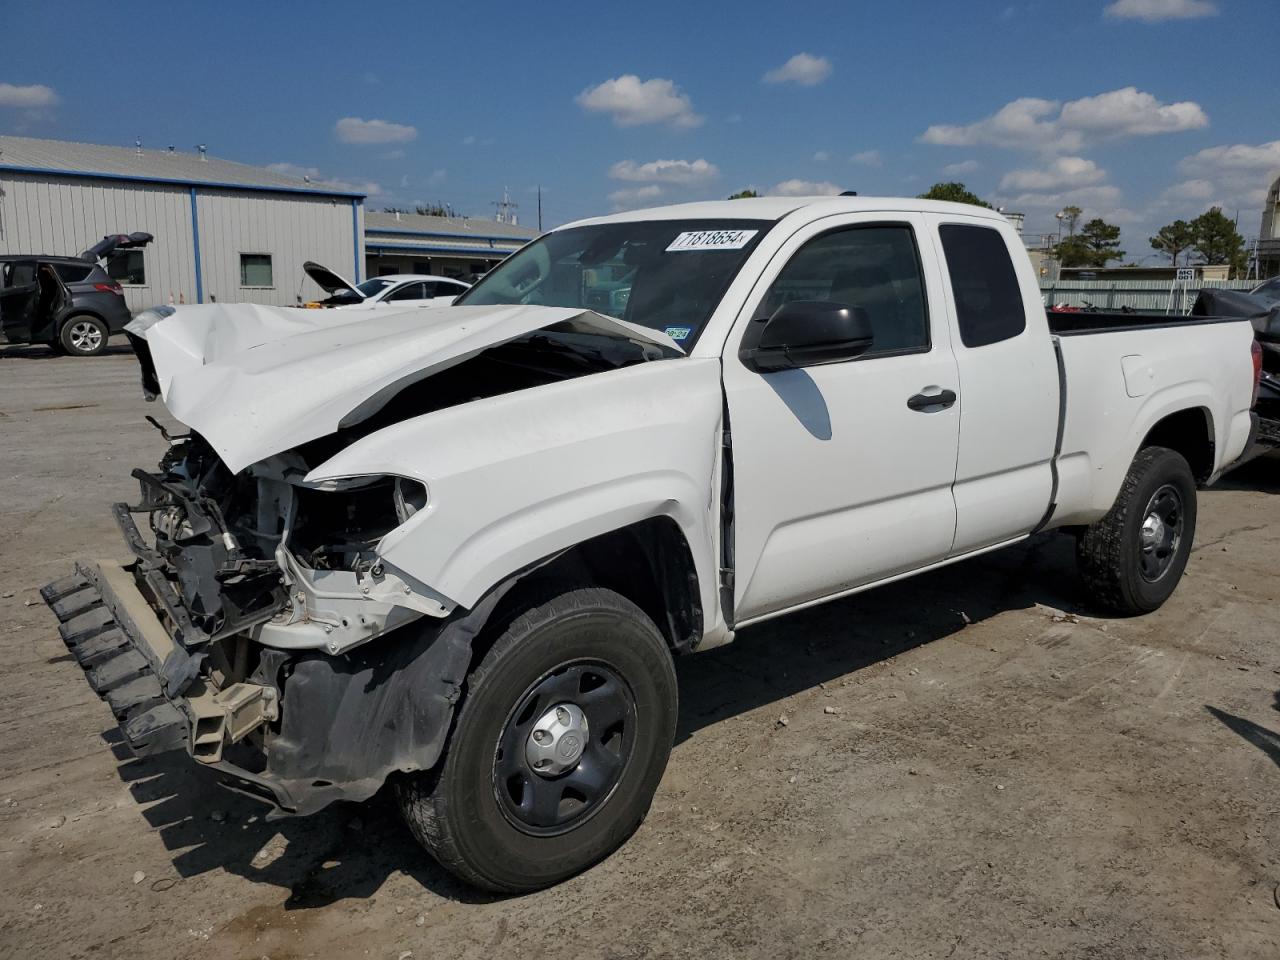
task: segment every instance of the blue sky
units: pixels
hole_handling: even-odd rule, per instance
[[[748,186],[764,192],[855,189],[864,194],[915,195],[937,180],[960,179],[985,198],[1026,213],[1028,234],[1056,231],[1055,210],[1070,202],[1122,225],[1132,260],[1149,255],[1146,238],[1157,225],[1221,204],[1246,236],[1255,235],[1268,175],[1280,172],[1280,58],[1275,57],[1276,0],[1061,0],[1057,2],[731,3],[339,4],[28,3],[2,0],[8,43],[0,63],[0,132],[160,148],[207,143],[212,155],[260,165],[279,164],[367,189],[370,206],[438,199],[474,216],[488,216],[507,185],[525,223],[536,221],[535,187],[543,185],[545,226],[622,207],[721,196]]]

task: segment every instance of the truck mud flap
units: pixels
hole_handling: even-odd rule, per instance
[[[136,629],[125,610],[130,598],[119,596],[103,572],[78,565],[75,573],[43,587],[40,594],[59,621],[59,634],[81,668],[90,687],[109,705],[134,755],[145,756],[186,746],[189,724],[185,715],[167,698],[153,662],[131,633]]]

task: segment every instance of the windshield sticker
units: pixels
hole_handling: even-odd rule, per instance
[[[735,250],[744,248],[759,231],[755,230],[711,230],[709,231],[690,231],[679,234],[666,249],[667,252],[677,252],[719,250]]]
[[[686,340],[692,332],[692,328],[687,326],[667,326],[664,331],[666,335],[677,342]]]

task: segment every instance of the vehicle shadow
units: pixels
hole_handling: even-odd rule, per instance
[[[1222,477],[1211,489],[1220,490],[1258,491],[1280,495],[1280,451],[1273,451],[1258,456]]]
[[[1268,756],[1280,768],[1280,734],[1244,718],[1226,712],[1209,705],[1205,705],[1206,711],[1225,726]],[[1280,690],[1275,695],[1274,709],[1280,712]]]
[[[133,351],[128,341],[122,338],[116,338],[109,342],[105,349],[95,357],[69,357],[65,354],[48,346],[40,344],[28,345],[0,345],[0,360],[33,360],[74,359],[78,361],[91,361],[102,357],[132,355]]]
[[[1040,535],[1024,544],[741,631],[731,647],[683,658],[676,664],[681,698],[676,748],[700,729],[859,670],[908,649],[950,636],[1003,611],[1045,604],[1067,613],[1088,613],[1074,573],[1073,541],[1067,536]],[[448,899],[477,903],[496,899],[465,886],[435,864],[420,848],[398,815],[388,788],[364,804],[340,803],[310,817],[265,821],[265,805],[217,786],[217,773],[194,765],[183,751],[134,759],[116,729],[104,735],[119,760],[118,772],[172,857],[177,882],[217,869],[290,891],[282,909],[307,909],[372,896],[398,871],[433,893]]]
[[[1042,605],[1073,614],[1093,614],[1075,571],[1073,538],[1043,533],[1022,544],[741,630],[732,645],[685,658],[678,663],[681,703],[677,743],[683,742],[703,727],[843,677],[905,651],[964,631],[969,626],[1005,611]]]

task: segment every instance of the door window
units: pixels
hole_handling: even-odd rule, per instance
[[[928,351],[930,344],[928,317],[919,256],[912,228],[904,223],[840,228],[813,238],[797,251],[778,275],[766,295],[757,316],[770,317],[782,304],[796,300],[825,301],[864,309],[873,327],[873,346],[863,357]]]
[[[62,263],[51,264],[59,277],[64,283],[77,283],[85,281],[92,270],[92,266]]]
[[[941,224],[939,230],[956,307],[959,330],[963,344],[971,348],[993,344],[1019,335],[1025,330],[1026,320],[1021,291],[1008,249],[1000,232],[993,228],[961,224]]]
[[[388,302],[426,299],[429,295],[426,290],[427,284],[420,282],[412,282],[403,285],[386,296],[384,300]]]

